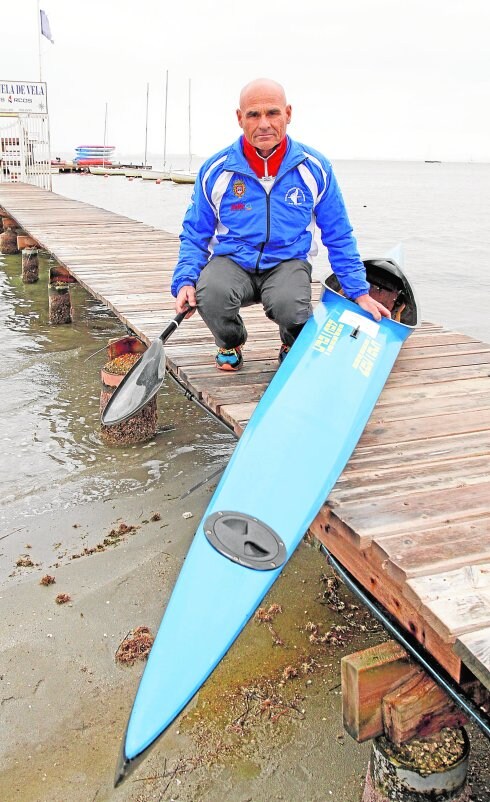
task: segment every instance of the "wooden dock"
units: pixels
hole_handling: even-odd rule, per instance
[[[426,322],[407,340],[356,450],[311,529],[347,569],[411,632],[458,682],[471,672],[490,689],[490,345]],[[134,220],[30,186],[18,184],[0,185],[0,206],[91,293],[109,307],[121,321],[147,342],[157,336],[175,312],[169,286],[179,244],[177,237]],[[243,370],[236,374],[221,374],[214,369],[214,341],[198,315],[184,323],[166,346],[169,368],[175,378],[240,435],[277,367],[279,340],[276,326],[266,319],[260,306],[243,310],[249,334]]]

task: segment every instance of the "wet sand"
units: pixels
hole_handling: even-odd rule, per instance
[[[325,580],[332,575],[320,553],[311,544],[302,543],[261,606],[273,612],[271,622],[252,620],[195,700],[166,733],[140,767],[116,791],[112,786],[116,758],[143,665],[123,666],[114,661],[117,648],[128,632],[145,625],[155,634],[164,607],[211,489],[206,486],[179,503],[168,497],[193,478],[191,469],[183,482],[182,477],[164,493],[157,487],[137,500],[123,497],[73,510],[54,521],[51,515],[41,516],[51,539],[74,527],[83,532],[86,526],[102,537],[123,522],[136,528],[104,551],[70,560],[79,551],[68,549],[65,563],[56,568],[45,564],[22,569],[24,580],[3,588],[0,601],[3,621],[0,662],[2,727],[0,734],[0,799],[4,802],[104,802],[148,802],[152,800],[188,802],[266,802],[280,800],[358,802],[370,750],[369,744],[357,745],[342,729],[339,666],[340,657],[385,638],[381,629],[341,586],[334,606]],[[472,770],[475,802],[488,799],[488,744],[474,734]],[[313,622],[319,635],[330,633],[334,641],[310,643]],[[54,600],[59,593],[69,593],[72,601],[59,606]],[[50,586],[40,585],[40,578],[48,572],[57,580]],[[182,518],[182,511],[194,513],[192,518]]]

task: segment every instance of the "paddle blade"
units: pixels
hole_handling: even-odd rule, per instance
[[[156,339],[126,375],[114,392],[102,413],[101,420],[104,425],[109,426],[122,422],[133,416],[151,400],[161,386],[165,375],[165,356],[164,349],[161,339]]]

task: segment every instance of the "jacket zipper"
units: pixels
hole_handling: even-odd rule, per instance
[[[259,266],[266,245],[270,238],[270,195],[274,187],[271,188],[271,192],[267,192],[264,187],[262,187],[264,191],[266,195],[267,218],[266,239],[261,244],[260,249],[255,268],[255,272],[259,273]],[[294,169],[306,159],[304,159],[294,165],[291,165],[284,173],[284,175],[291,170]],[[261,182],[254,174],[253,176],[249,173],[244,173],[253,178],[262,186]],[[267,173],[267,164],[265,169]],[[235,172],[241,172],[240,170]],[[275,180],[277,181],[277,176]]]
[[[257,273],[259,273],[259,265],[266,245],[269,240],[270,236],[270,193],[263,189],[266,194],[266,207],[267,211],[266,216],[267,220],[266,233],[266,239],[262,242],[256,264],[255,271]]]

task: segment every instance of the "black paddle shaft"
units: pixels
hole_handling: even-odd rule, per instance
[[[159,336],[159,339],[164,343],[178,327],[192,308],[187,307],[185,311],[179,313],[172,319],[164,330]]]
[[[161,386],[165,375],[165,356],[163,344],[178,327],[192,309],[187,306],[184,311],[180,312],[167,326],[164,330],[152,343],[148,349],[125,376],[113,393],[101,415],[101,420],[104,425],[111,426],[122,422],[133,416],[151,400]]]

